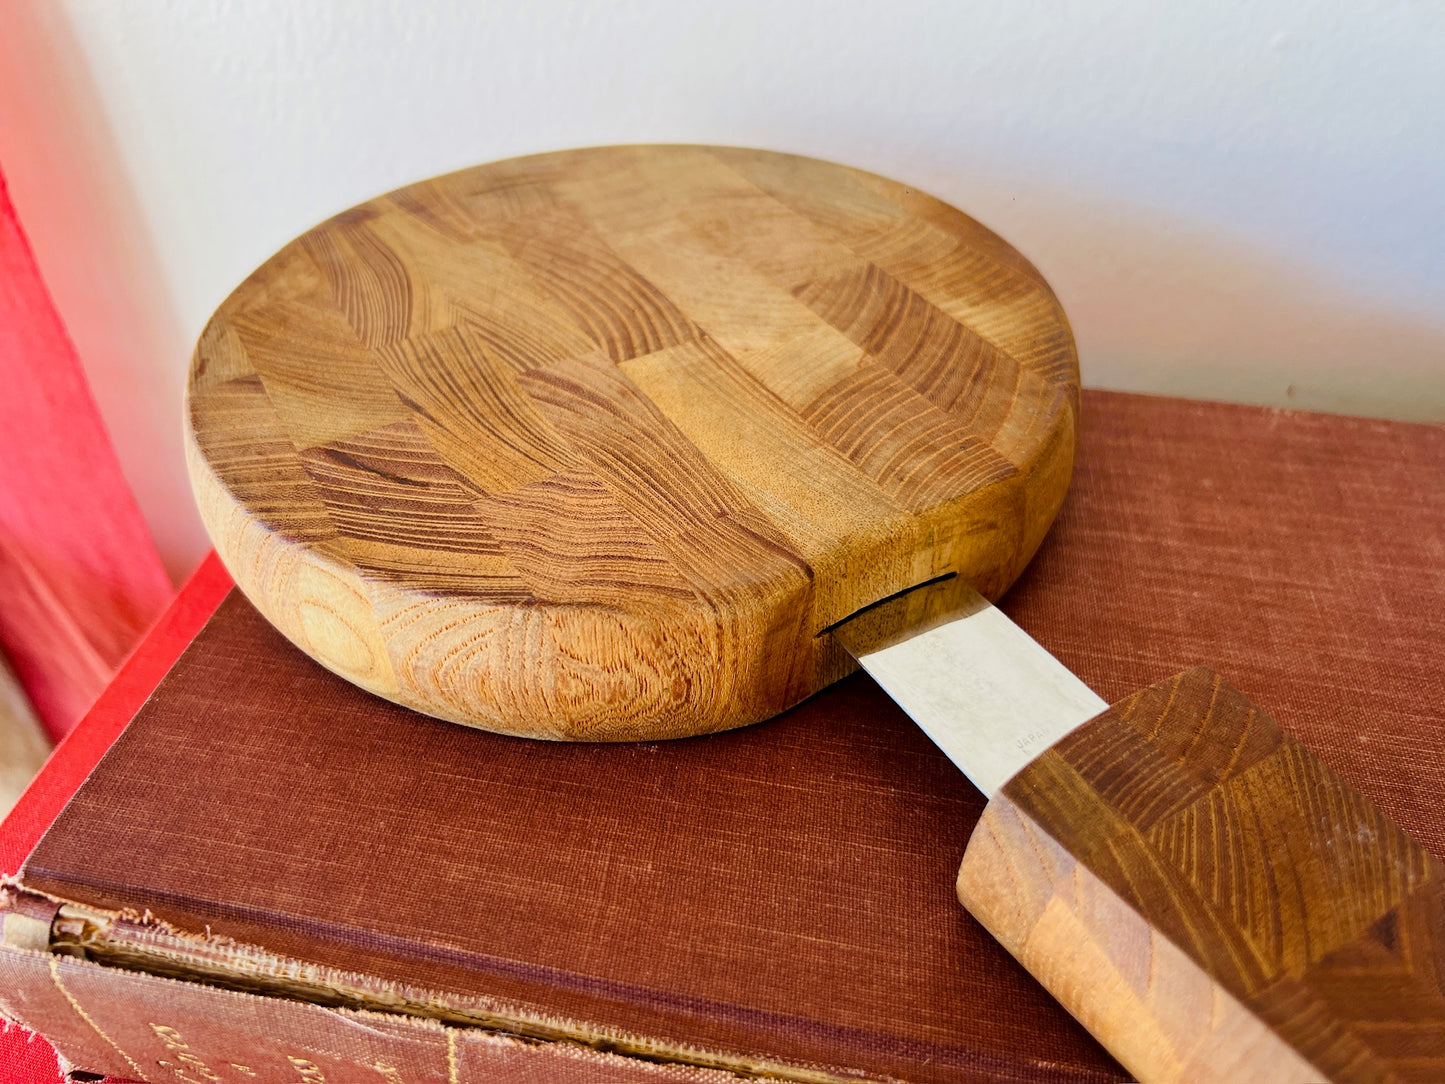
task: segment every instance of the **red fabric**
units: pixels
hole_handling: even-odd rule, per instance
[[[0,1080],[5,1084],[54,1084],[62,1079],[54,1051],[48,1043],[29,1032],[17,1027],[7,1027],[0,1022],[0,1075]]]
[[[176,598],[137,647],[72,734],[61,743],[0,827],[0,875],[13,875],[53,819],[197,633],[233,585],[231,579],[213,553],[205,559]],[[18,1027],[0,1030],[0,1084],[55,1084],[61,1077],[50,1045]]]
[[[53,739],[67,733],[105,686],[117,666],[174,593],[154,543],[124,479],[72,345],[50,299],[0,175],[0,644]]]

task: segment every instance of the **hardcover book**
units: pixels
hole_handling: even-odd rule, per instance
[[[665,744],[573,745],[499,736],[423,717],[361,692],[300,655],[233,592],[35,847],[0,904],[0,1012],[47,1037],[72,1069],[146,1081],[560,1081],[1119,1080],[1124,1073],[957,904],[954,873],[984,800],[874,684],[856,674],[769,723]],[[1110,701],[1196,663],[1220,670],[1437,855],[1445,854],[1445,820],[1439,812],[1442,675],[1440,496],[1445,434],[1433,427],[1086,392],[1078,476],[1057,528],[1003,607]]]

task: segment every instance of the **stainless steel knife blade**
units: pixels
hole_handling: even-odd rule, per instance
[[[1105,702],[1010,619],[956,576],[930,582],[863,611],[831,629],[840,643],[985,795],[991,797],[1004,783],[1050,745],[1108,708]]]

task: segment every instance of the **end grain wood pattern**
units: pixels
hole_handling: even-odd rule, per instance
[[[957,886],[962,903],[1141,1080],[1306,1081],[1310,1080],[1445,1081],[1445,866],[1214,673],[1202,667],[1140,692],[1061,741],[1008,783],[985,810],[967,849]]]
[[[683,736],[751,723],[782,711],[853,668],[823,629],[875,600],[952,571],[997,597],[1027,564],[1061,503],[1072,467],[1077,407],[1077,360],[1066,317],[1040,275],[1003,241],[957,210],[897,183],[825,162],[759,151],[659,145],[589,149],[495,163],[406,187],[335,217],[283,248],[227,298],[203,333],[191,367],[187,404],[189,465],[202,514],[222,558],[254,605],[296,644],[341,676],[410,707],[455,721],[534,737],[619,740]]]

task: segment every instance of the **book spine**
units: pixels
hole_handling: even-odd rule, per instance
[[[0,894],[0,1015],[48,1039],[56,1048],[63,1068],[156,1084],[460,1084],[464,1082],[578,1084],[613,1081],[643,1084],[737,1084],[735,1074],[677,1064],[655,1063],[563,1042],[541,1042],[478,1028],[452,1027],[433,1020],[362,1010],[335,1008],[284,998],[253,994],[94,963],[48,950],[46,933],[59,909],[58,902],[8,885]]]

